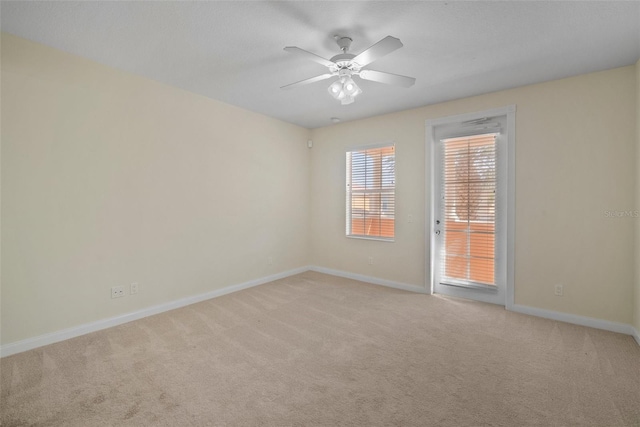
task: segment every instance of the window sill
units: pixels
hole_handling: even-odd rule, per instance
[[[365,240],[369,240],[387,242],[395,242],[395,238],[390,238],[378,237],[368,236],[350,235],[346,235],[346,237],[352,239]]]

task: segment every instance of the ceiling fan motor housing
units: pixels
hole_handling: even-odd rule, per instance
[[[332,57],[330,61],[336,64],[336,69],[355,68],[356,64],[351,61],[356,56],[352,54],[344,53],[343,54],[339,54]]]
[[[345,37],[335,36],[336,40],[336,42],[342,51],[345,53],[349,50],[352,40],[350,37]]]
[[[342,78],[343,77],[349,77],[353,74],[351,69],[346,68],[342,68],[337,71],[337,75]]]
[[[357,55],[347,53],[353,40],[349,37],[342,37],[335,35],[336,42],[342,51],[342,53],[334,56],[329,60],[337,65],[334,71],[345,69],[349,69],[354,70],[358,65],[350,61]]]

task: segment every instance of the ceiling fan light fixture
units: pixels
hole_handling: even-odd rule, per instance
[[[336,80],[335,82],[330,85],[328,89],[330,94],[335,98],[340,99],[338,98],[340,94],[343,90],[343,86],[341,81],[340,80]]]
[[[354,97],[360,94],[362,91],[353,80],[351,77],[347,77],[349,78],[346,78],[343,84],[343,89],[345,93],[349,96]]]
[[[341,105],[346,105],[350,104],[354,102],[356,96],[362,92],[361,90],[353,80],[350,76],[344,76],[337,80],[328,87],[328,91],[334,99],[341,101]]]
[[[344,85],[342,80],[337,80],[329,86],[328,91],[334,99],[342,101],[347,95],[344,89]]]

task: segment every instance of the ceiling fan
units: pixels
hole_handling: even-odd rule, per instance
[[[327,67],[330,72],[281,87],[281,89],[290,89],[336,76],[337,80],[329,86],[328,90],[330,94],[344,105],[354,102],[355,97],[362,92],[354,81],[352,77],[357,76],[361,79],[405,87],[411,87],[415,82],[415,78],[384,72],[372,70],[363,68],[376,60],[398,49],[403,46],[400,40],[392,36],[388,36],[379,41],[358,55],[347,53],[352,41],[350,37],[335,36],[338,46],[343,52],[334,56],[330,59],[326,59],[313,53],[297,47],[284,47],[285,51],[314,61]]]

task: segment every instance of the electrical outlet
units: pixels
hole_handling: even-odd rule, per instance
[[[558,296],[563,296],[563,285],[561,284],[557,284],[555,287],[555,295]]]
[[[111,297],[112,299],[115,298],[123,297],[125,295],[124,292],[124,286],[116,286],[111,288]]]
[[[131,283],[130,288],[130,294],[133,295],[138,293],[139,287],[137,282],[133,282],[135,283]]]
[[[272,257],[268,257],[267,259],[267,263],[268,265],[272,265],[273,263],[273,259]]]
[[[374,261],[373,263],[373,257],[368,257],[368,263],[369,265],[373,265]]]
[[[413,215],[409,214],[408,217],[408,221],[409,223],[413,223]]]

